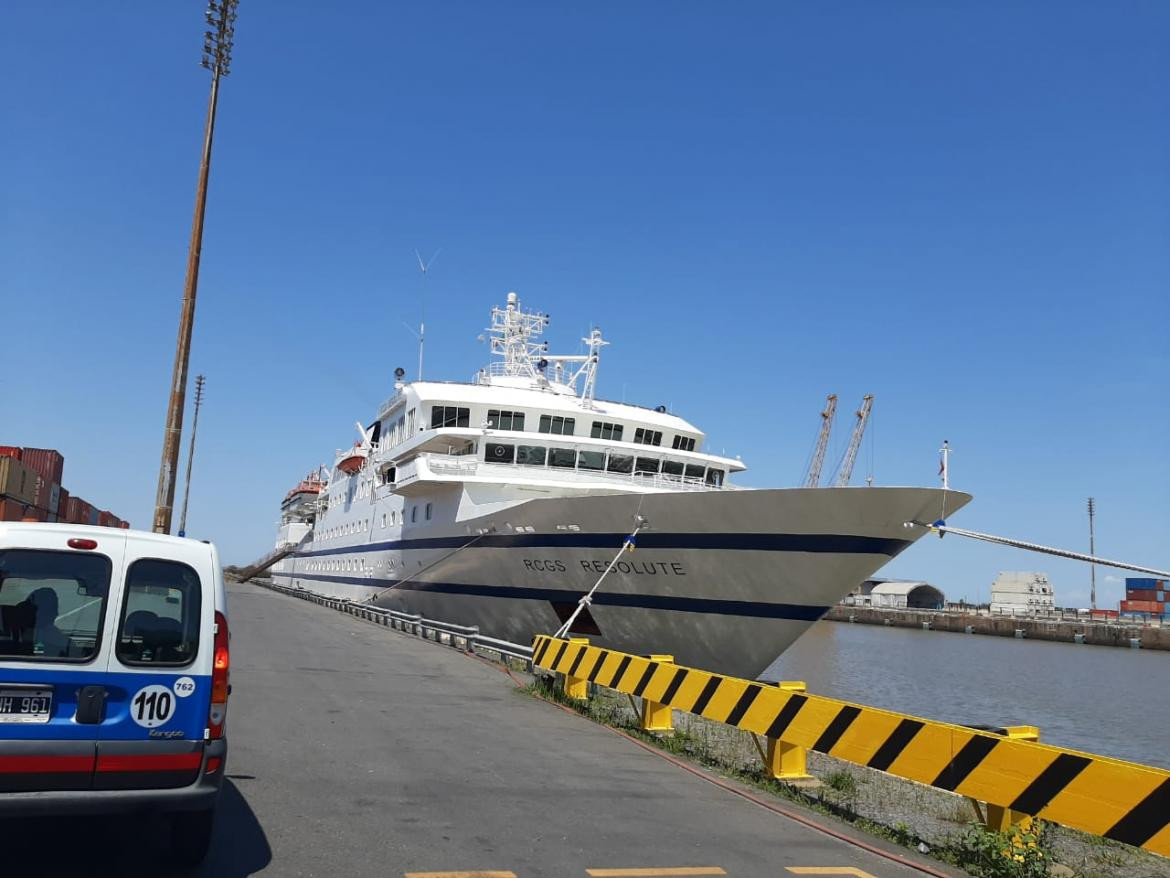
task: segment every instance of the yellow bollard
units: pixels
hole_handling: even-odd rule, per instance
[[[673,711],[670,706],[655,702],[643,697],[641,702],[640,721],[642,730],[650,732],[666,732],[673,731]],[[664,664],[673,664],[673,655],[648,655],[651,661]]]
[[[579,678],[565,674],[563,682],[563,690],[566,697],[575,700],[586,700],[588,697],[588,690],[589,682],[587,678]],[[589,642],[588,638],[570,637],[570,643],[575,644],[582,644],[587,646]]]
[[[1029,831],[1032,821],[1032,817],[1025,813],[1014,811],[1004,806],[987,803],[986,812],[986,824],[989,829],[998,832],[1004,832],[1009,830],[1014,826],[1025,832]],[[1040,731],[1038,727],[1032,726],[1011,726],[1005,728],[1006,737],[1016,740],[1038,742],[1040,738]]]
[[[794,744],[770,737],[767,740],[767,750],[765,756],[765,768],[773,778],[787,782],[806,782],[815,780],[807,771],[807,749]],[[807,691],[806,683],[799,681],[784,681],[777,684],[781,690],[797,693],[803,693]]]

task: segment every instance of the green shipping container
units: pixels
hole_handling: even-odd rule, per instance
[[[25,467],[21,461],[11,457],[3,456],[0,459],[0,494],[23,503],[33,503],[35,499],[38,485],[38,477],[36,473]]]

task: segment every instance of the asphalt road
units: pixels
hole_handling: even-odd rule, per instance
[[[229,710],[230,754],[211,856],[197,874],[212,876],[402,876],[414,873],[489,876],[684,875],[780,876],[807,874],[884,878],[921,874],[757,806],[672,764],[602,727],[517,692],[511,679],[486,662],[257,587],[230,586],[233,695]],[[153,819],[15,820],[0,824],[0,860],[10,875],[181,875],[168,862],[164,825]]]

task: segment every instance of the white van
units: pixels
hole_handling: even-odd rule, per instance
[[[229,638],[225,590],[217,550],[211,544],[145,532],[65,524],[0,522],[0,815],[19,816],[147,810],[171,814],[174,853],[191,864],[203,859],[209,845],[214,809],[226,761],[225,723],[229,684]]]

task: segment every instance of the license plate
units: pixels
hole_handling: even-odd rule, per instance
[[[0,723],[46,723],[50,720],[53,690],[49,688],[0,688]]]

